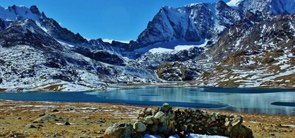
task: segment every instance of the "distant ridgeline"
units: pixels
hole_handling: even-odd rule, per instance
[[[79,34],[74,33],[58,24],[54,19],[48,17],[35,6],[28,7],[14,6],[6,8],[0,7],[0,91],[24,91],[33,90],[68,91],[97,89],[110,83],[135,83],[139,84],[181,81],[188,81],[192,84],[200,86],[231,87],[272,87],[295,88],[295,37],[295,0],[233,0],[227,3],[220,1],[216,3],[196,3],[177,8],[163,7],[148,24],[146,29],[139,35],[137,40],[124,43],[117,41],[105,42],[101,39],[88,40]]]

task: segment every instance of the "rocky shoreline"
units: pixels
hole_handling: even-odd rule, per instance
[[[107,128],[115,124],[123,124],[125,123],[136,124],[137,128],[143,125],[137,122],[147,123],[142,119],[146,119],[150,116],[142,111],[151,110],[157,109],[157,107],[144,107],[123,105],[92,103],[67,103],[45,102],[25,102],[0,100],[0,137],[81,137],[103,137],[106,132]],[[278,115],[248,114],[244,114],[240,114],[243,118],[242,125],[252,130],[254,138],[255,137],[261,138],[266,137],[292,138],[295,134],[295,116]],[[179,111],[179,116],[188,119],[183,113],[192,113],[198,115],[206,112],[209,117],[213,115],[217,119],[227,117],[239,118],[236,113],[223,111],[202,110],[194,109],[190,110],[183,108],[173,109],[173,111]],[[146,125],[146,131],[150,130],[150,126]],[[225,122],[216,121],[222,124]],[[181,124],[180,119],[177,124]],[[206,117],[206,115],[200,117],[202,118]],[[237,123],[242,121],[233,121]],[[142,113],[145,113],[141,119],[142,114]],[[219,127],[217,122],[215,125]],[[222,132],[217,134],[222,135]]]

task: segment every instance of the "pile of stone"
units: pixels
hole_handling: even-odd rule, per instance
[[[146,134],[153,135],[157,135],[161,137],[168,137],[172,135],[177,135],[180,137],[185,137],[190,133],[211,135],[215,135],[226,136],[232,138],[241,138],[239,137],[248,138],[254,138],[251,130],[243,125],[243,118],[238,115],[232,115],[228,116],[215,113],[210,114],[206,112],[201,110],[187,109],[182,110],[178,109],[173,110],[169,104],[165,103],[161,107],[157,108],[146,108],[140,111],[138,115],[138,119],[132,126],[130,123],[122,124],[115,124],[109,127],[105,132],[104,138],[125,138],[129,137],[140,138]]]

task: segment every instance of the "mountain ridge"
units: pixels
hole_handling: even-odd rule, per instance
[[[35,6],[29,8],[16,6],[5,8],[0,7],[0,46],[1,50],[0,67],[1,71],[0,78],[0,88],[6,90],[17,90],[21,91],[32,90],[45,90],[68,91],[97,89],[113,83],[157,83],[173,81],[189,81],[193,84],[199,86],[234,87],[282,87],[295,88],[293,77],[295,73],[293,68],[294,52],[295,45],[293,40],[295,35],[293,18],[295,11],[295,5],[293,1],[283,2],[279,0],[256,1],[242,0],[233,5],[220,1],[213,3],[198,3],[176,8],[166,6],[160,9],[148,26],[139,36],[137,40],[130,41],[129,44],[116,41],[105,42],[101,39],[86,40],[80,34],[76,34],[61,26],[53,19],[48,17]],[[259,64],[258,68],[254,68],[260,75],[248,71],[251,65]],[[255,7],[249,10],[249,6],[257,4],[263,7]],[[275,54],[283,54],[278,57],[268,57]],[[267,55],[268,59],[262,58],[261,55]],[[271,5],[280,3],[277,8]],[[236,60],[241,56],[241,61]],[[243,76],[247,73],[249,77]],[[268,29],[268,34],[264,31]]]

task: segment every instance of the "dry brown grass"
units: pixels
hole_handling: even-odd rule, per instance
[[[16,134],[19,137],[92,137],[102,137],[105,130],[111,123],[132,122],[136,120],[137,112],[144,107],[140,107],[121,105],[104,104],[94,103],[55,103],[33,102],[23,102],[1,101],[0,99],[0,137],[11,137]],[[295,134],[294,128],[282,127],[281,124],[295,124],[295,116],[273,115],[242,114],[245,120],[244,124],[248,127],[252,129],[255,137],[260,138],[269,137],[288,138],[292,138]],[[45,113],[52,113],[57,115],[55,116],[68,120],[72,124],[68,126],[57,125],[56,122],[38,123],[33,123],[40,115]],[[37,128],[24,128],[28,123],[37,126]],[[209,111],[207,112],[220,112],[223,114],[233,114],[232,112],[220,111]],[[59,112],[52,112],[53,108],[59,110]],[[75,110],[66,110],[73,106]]]

